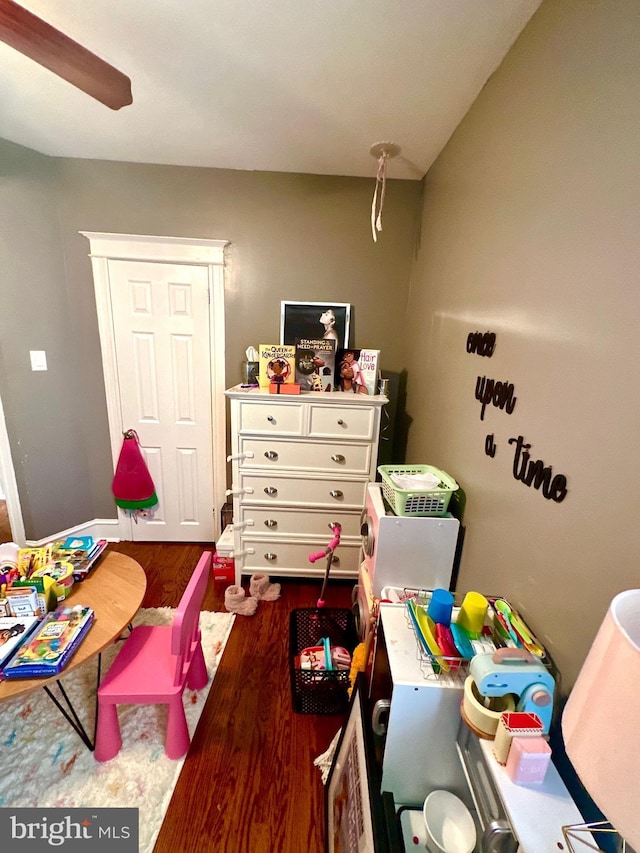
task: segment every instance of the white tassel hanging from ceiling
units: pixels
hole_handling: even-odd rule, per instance
[[[373,240],[377,243],[377,235],[382,229],[382,212],[385,198],[387,163],[388,159],[395,157],[400,151],[400,147],[392,142],[381,142],[370,147],[370,154],[378,159],[378,168],[376,178],[376,182],[372,204],[371,213],[371,224]]]
[[[375,189],[372,203],[371,218],[372,235],[374,242],[377,242],[377,232],[382,231],[382,214],[386,185],[386,169],[387,157],[386,153],[382,153],[379,158]],[[378,200],[378,192],[380,188],[380,196]]]

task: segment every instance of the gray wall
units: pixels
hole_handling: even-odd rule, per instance
[[[413,420],[408,443],[408,461],[437,464],[458,479],[466,493],[466,536],[458,588],[501,593],[521,607],[551,650],[563,674],[565,690],[573,682],[612,597],[621,589],[638,587],[640,544],[636,499],[640,474],[637,447],[640,412],[637,372],[640,349],[640,235],[638,153],[640,149],[640,18],[637,0],[555,0],[542,5],[427,175],[419,256],[413,275],[407,314],[406,361],[422,367],[409,373],[408,410]],[[514,447],[508,439],[522,435],[531,446],[531,455],[568,478],[568,497],[558,504],[513,477]],[[512,414],[489,404],[482,421],[475,391],[478,376],[513,382],[517,402]],[[467,334],[476,330],[496,332],[496,348],[491,358],[466,353]],[[486,435],[493,435],[497,449],[493,459],[485,453]]]
[[[78,335],[82,333],[82,320],[76,313],[72,294],[67,287],[57,208],[57,187],[50,160],[25,149],[0,140],[0,344],[0,389],[27,536],[43,536],[64,529],[93,517],[89,465],[84,438],[86,428],[85,391],[79,379],[82,352],[77,346]],[[31,372],[29,350],[46,350],[49,370],[45,372]],[[102,418],[106,417],[103,391]]]
[[[47,158],[0,140],[0,164],[13,167],[0,184],[0,217],[13,221],[2,237],[2,395],[28,538],[39,539],[90,519],[115,517],[111,488],[112,469],[89,245],[79,230],[221,239],[228,240],[225,305],[227,386],[241,381],[241,365],[247,346],[279,340],[280,300],[347,302],[353,304],[352,345],[380,348],[384,370],[401,370],[402,325],[412,262],[421,189],[419,182],[389,181],[385,204],[383,231],[377,245],[372,242],[369,218],[375,180],[158,166]],[[47,349],[51,369],[46,373],[30,372],[28,349]]]

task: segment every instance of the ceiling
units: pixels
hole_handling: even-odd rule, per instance
[[[0,42],[0,137],[48,155],[163,164],[355,176],[375,176],[377,164],[369,149],[378,142],[393,141],[402,151],[388,164],[388,178],[421,179],[542,0],[231,0],[18,0],[23,5],[131,77],[134,103],[115,112]]]

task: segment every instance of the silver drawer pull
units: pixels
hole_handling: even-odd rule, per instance
[[[275,419],[274,416],[270,415],[268,415],[267,418],[268,422],[272,423],[273,424],[275,423]]]
[[[388,716],[391,704],[390,700],[378,700],[374,706],[372,714],[372,728],[374,733],[378,736],[382,736],[386,735],[388,722]]]
[[[332,461],[336,462],[337,463],[343,463],[345,462],[345,458],[343,455],[339,454],[335,454],[331,456]]]
[[[342,419],[338,419],[337,423],[341,426],[344,426],[344,420]]]
[[[264,493],[271,496],[277,494],[278,492],[277,488],[270,486],[264,488]]]
[[[332,558],[331,563],[334,567],[339,567],[340,563],[340,558],[334,555]]]
[[[264,554],[264,558],[268,561],[272,562],[276,560],[277,560],[277,554],[270,552],[268,552]]]
[[[272,519],[267,519],[264,521],[264,525],[268,528],[273,528],[277,527],[278,522],[276,520]]]
[[[269,460],[277,460],[278,458],[278,453],[274,451],[270,450],[264,453],[264,456]]]
[[[343,497],[343,492],[339,490],[331,490],[329,494],[330,494],[331,497],[338,499]]]

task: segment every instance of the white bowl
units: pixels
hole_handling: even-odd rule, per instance
[[[427,848],[434,853],[472,853],[476,844],[476,827],[471,813],[462,801],[454,794],[446,790],[435,790],[428,795],[424,803],[423,812],[427,837]]]

